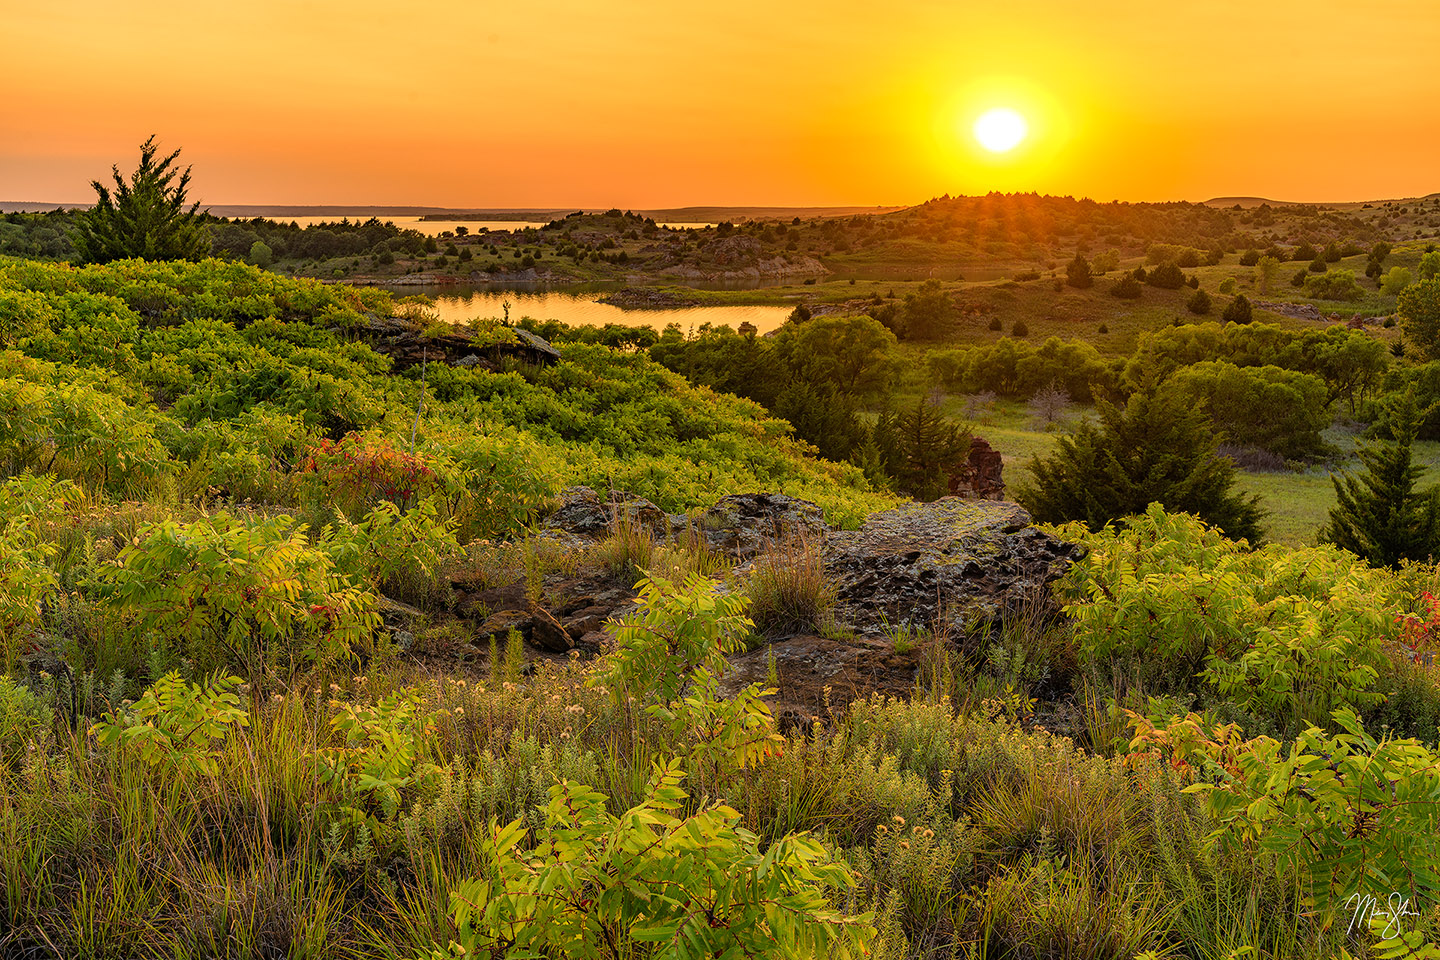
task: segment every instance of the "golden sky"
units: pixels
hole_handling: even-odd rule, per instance
[[[83,201],[114,161],[130,170],[140,141],[152,133],[195,167],[193,195],[210,203],[660,207],[694,204],[909,204],[937,195],[1023,190],[1132,201],[1239,195],[1325,201],[1413,195],[1440,191],[1440,0],[1194,0],[1188,3],[1052,0],[729,0],[490,0],[417,2],[282,0],[0,0],[0,200]],[[1028,118],[1030,138],[1008,155],[986,155],[969,133],[976,115],[995,105],[1011,107]]]

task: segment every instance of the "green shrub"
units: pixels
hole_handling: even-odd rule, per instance
[[[1110,289],[1110,293],[1117,298],[1126,299],[1139,299],[1143,292],[1140,281],[1133,276],[1127,275],[1115,283]]]
[[[1177,391],[1208,413],[1217,429],[1224,431],[1229,442],[1266,449],[1290,460],[1321,455],[1328,449],[1320,433],[1332,422],[1326,386],[1320,377],[1270,366],[1239,367],[1225,361],[1204,361],[1179,368],[1165,383],[1162,389]]]
[[[51,729],[54,714],[29,688],[6,675],[0,675],[0,766],[14,767],[25,755],[27,751],[41,745]]]
[[[1351,301],[1361,299],[1364,295],[1352,272],[1347,270],[1333,270],[1323,275],[1309,278],[1304,282],[1305,294],[1309,298]]]
[[[1144,721],[1137,724],[1136,746],[1155,747],[1205,778],[1185,790],[1202,795],[1211,814],[1220,825],[1217,836],[1247,857],[1277,857],[1303,886],[1305,905],[1319,914],[1322,925],[1368,917],[1367,904],[1398,911],[1397,895],[1425,903],[1440,895],[1440,833],[1440,756],[1417,740],[1374,739],[1351,710],[1340,708],[1330,718],[1340,732],[1332,733],[1308,726],[1288,748],[1267,736],[1244,741],[1233,727],[1206,729],[1195,714],[1159,730]],[[1382,935],[1393,948],[1404,930],[1402,917],[1392,913]],[[1382,955],[1424,955],[1404,949]]]
[[[1146,283],[1164,289],[1178,289],[1185,284],[1185,277],[1180,267],[1173,263],[1167,262],[1160,265],[1149,271],[1146,277]]]
[[[1222,314],[1222,319],[1228,323],[1247,324],[1252,321],[1253,315],[1251,302],[1241,293],[1227,304]]]
[[[819,842],[806,836],[786,836],[763,851],[758,836],[740,826],[740,814],[726,805],[711,802],[689,816],[680,815],[688,796],[679,786],[684,774],[674,765],[657,765],[641,803],[618,815],[608,812],[605,796],[571,781],[556,785],[532,843],[518,821],[502,827],[492,822],[482,848],[483,873],[452,891],[452,910],[459,946],[468,954],[555,953],[598,960],[638,943],[666,944],[657,955],[687,960],[726,955],[780,955],[815,960],[856,956],[873,934],[870,915],[846,917],[832,907],[829,897],[851,886],[851,875]],[[454,955],[437,947],[426,960],[441,960]]]
[[[1051,456],[1033,458],[1029,465],[1033,481],[1018,488],[1015,498],[1043,522],[1083,521],[1093,531],[1159,503],[1172,510],[1191,511],[1222,527],[1230,536],[1251,540],[1258,538],[1261,514],[1256,499],[1234,492],[1235,468],[1231,461],[1216,454],[1217,438],[1209,418],[1183,395],[1162,389],[1133,394],[1123,409],[1104,402],[1099,404],[1099,422],[1082,421],[1070,435],[1060,437]]]
[[[198,775],[213,778],[217,776],[225,739],[231,732],[249,725],[249,713],[242,706],[237,690],[243,682],[237,677],[218,677],[202,685],[186,683],[176,672],[160,678],[131,708],[111,714],[92,728],[99,744],[105,746],[121,745],[135,749],[148,766],[158,766],[175,775]]]
[[[345,577],[357,588],[381,592],[394,598],[425,605],[437,604],[449,591],[442,575],[445,564],[459,556],[460,548],[455,538],[454,522],[440,519],[433,500],[426,498],[403,513],[394,503],[383,501],[360,521],[354,523],[342,515],[338,516],[334,525],[322,531],[318,544],[331,557],[336,572]]]
[[[1091,552],[1066,577],[1063,588],[1083,663],[1104,672],[1120,671],[1151,692],[1204,693],[1210,702],[1228,701],[1278,729],[1297,732],[1342,707],[1364,709],[1378,704],[1375,682],[1386,661],[1382,646],[1395,638],[1401,598],[1395,581],[1334,547],[1291,548],[1271,546],[1252,552],[1189,515],[1168,513],[1157,504],[1121,527],[1090,534],[1078,527],[1065,528],[1064,537],[1083,540]]]
[[[1410,286],[1412,279],[1412,275],[1409,269],[1397,266],[1392,268],[1386,273],[1381,281],[1381,292],[1387,296],[1397,296]]]
[[[248,522],[224,512],[186,524],[169,521],[142,527],[136,541],[122,551],[115,565],[101,569],[100,593],[108,609],[129,619],[133,630],[150,637],[162,662],[188,657],[197,670],[234,669],[256,682],[279,672],[283,676],[305,664],[337,662],[366,644],[379,623],[372,593],[344,584],[328,554],[310,544],[303,527],[287,516]]]

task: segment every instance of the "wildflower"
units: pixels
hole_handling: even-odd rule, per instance
[[[901,840],[898,845],[900,849],[905,850],[909,850],[910,846],[908,841],[904,840]]]
[[[464,708],[458,706],[454,708],[454,714],[458,717],[464,717]]]
[[[891,819],[901,826],[905,826],[905,821],[903,817],[899,815],[894,815]]]

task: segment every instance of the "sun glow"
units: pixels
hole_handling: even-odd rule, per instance
[[[1028,134],[1028,125],[1024,117],[1013,109],[1002,107],[998,107],[987,111],[977,118],[973,127],[973,133],[977,141],[986,149],[995,153],[1008,152],[1020,144]]]

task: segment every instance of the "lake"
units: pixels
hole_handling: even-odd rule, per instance
[[[399,228],[416,230],[428,236],[437,236],[445,232],[454,232],[457,227],[465,227],[474,235],[485,229],[496,231],[509,231],[543,227],[545,222],[488,220],[424,220],[415,216],[388,216],[376,218],[384,222],[390,222]],[[342,215],[320,216],[274,217],[275,222],[289,223],[293,222],[302,228],[318,224],[340,222]],[[660,222],[660,226],[675,229],[696,229],[715,225],[702,222]],[[349,217],[352,222],[369,220],[368,216],[357,215]]]
[[[504,303],[509,302],[511,321],[526,317],[541,320],[558,320],[571,325],[603,325],[610,323],[628,326],[651,326],[659,331],[672,322],[687,331],[706,323],[716,326],[727,325],[737,329],[744,322],[752,323],[761,334],[776,329],[783,324],[793,308],[788,306],[744,305],[717,305],[649,310],[625,310],[595,301],[607,292],[603,289],[569,289],[461,288],[441,286],[392,288],[396,296],[418,293],[434,298],[434,311],[446,322],[462,323],[475,318],[500,318],[504,316]]]

